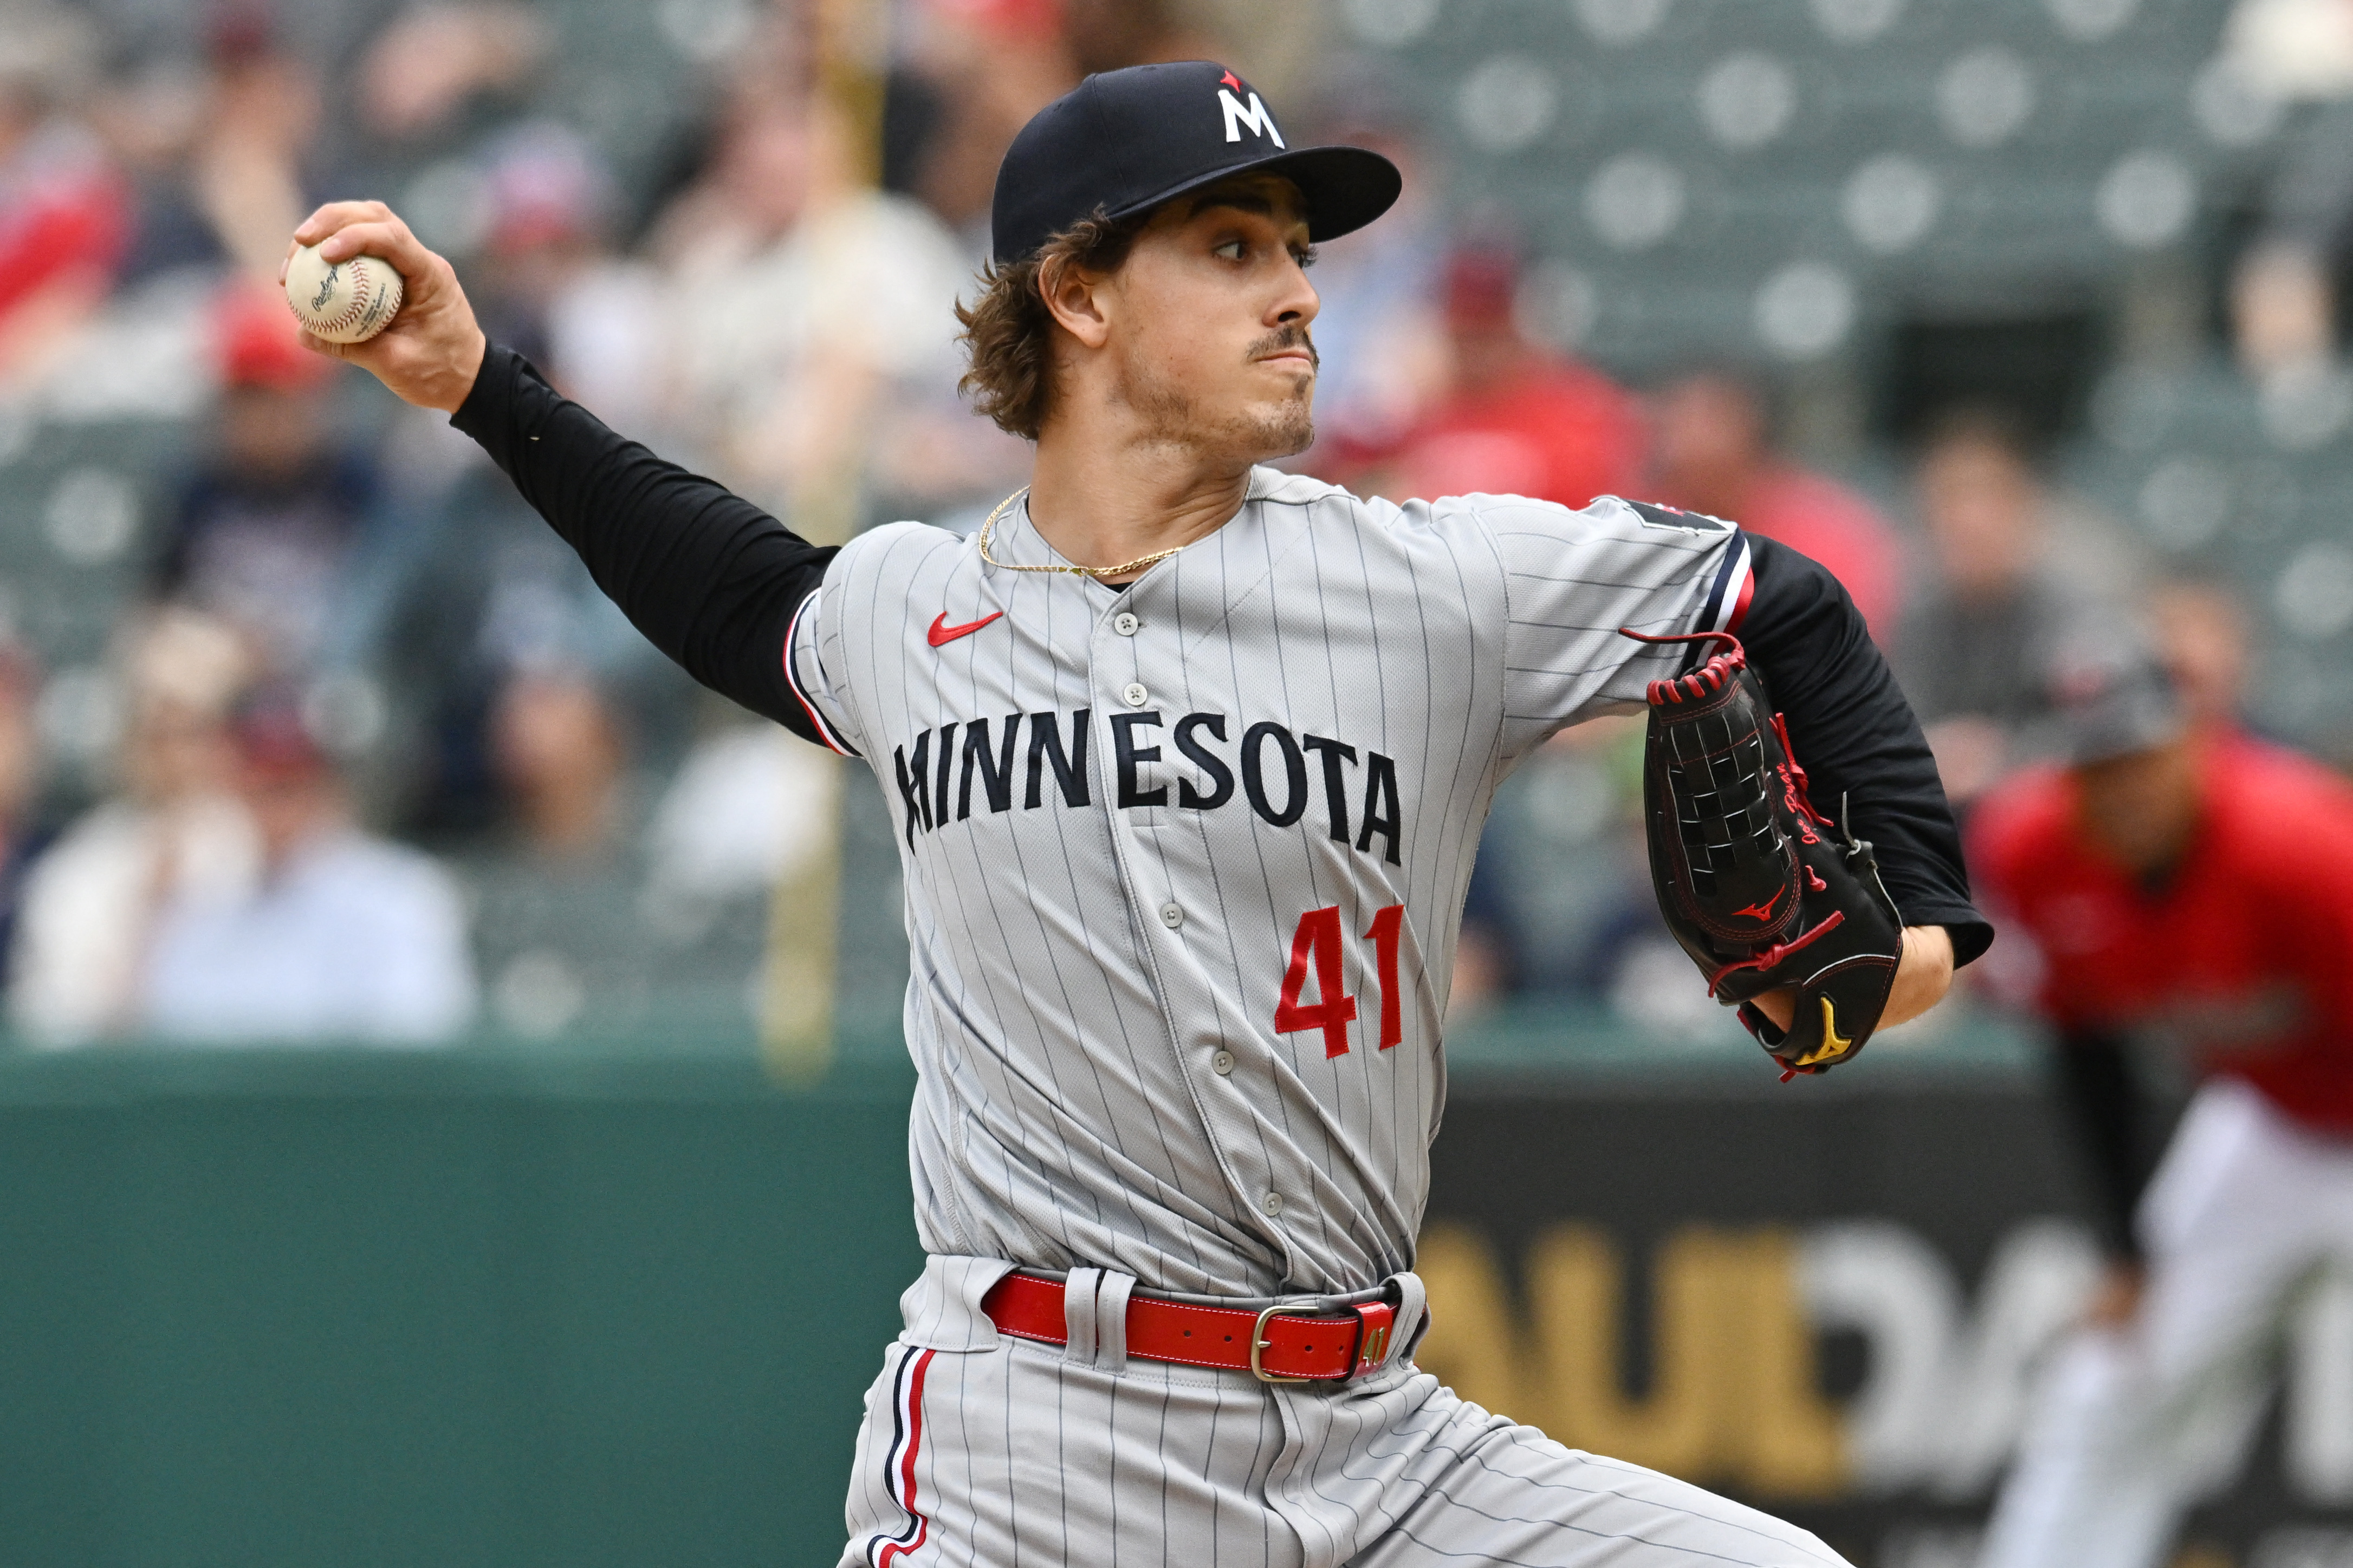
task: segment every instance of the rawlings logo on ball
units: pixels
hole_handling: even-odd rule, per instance
[[[403,303],[404,287],[400,273],[382,258],[364,254],[341,263],[327,262],[316,247],[300,247],[288,263],[284,288],[290,307],[301,324],[313,335],[329,342],[355,343],[370,340],[390,323]]]

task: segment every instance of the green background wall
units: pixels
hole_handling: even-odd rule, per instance
[[[823,1086],[790,1091],[767,1079],[748,1053],[572,1040],[561,1051],[480,1046],[443,1052],[0,1052],[0,1568],[827,1568],[841,1546],[840,1507],[860,1397],[896,1325],[895,1297],[918,1270],[904,1165],[909,1070],[862,1047]],[[1782,1087],[1749,1047],[1719,1054],[1613,1037],[1580,1044],[1555,1025],[1520,1038],[1496,1029],[1464,1037],[1448,1125],[1433,1155],[1433,1216],[1489,1244],[1510,1289],[1531,1236],[1563,1220],[1602,1226],[1627,1258],[1627,1394],[1649,1377],[1646,1291],[1659,1239],[1682,1226],[1791,1227],[1865,1216],[1903,1226],[1941,1258],[1973,1312],[1990,1244],[2023,1220],[2078,1209],[2073,1169],[2014,1041],[1886,1048],[1857,1073]],[[1799,1512],[1867,1568],[1919,1568],[1976,1524],[1984,1501],[1913,1492],[1811,1500]],[[2353,1510],[2321,1506],[2284,1486],[2273,1441],[2231,1502],[2201,1511],[2194,1529],[2229,1562],[2272,1564],[2299,1530],[2353,1548]],[[1825,1395],[1843,1402],[1871,1364],[1868,1349],[1834,1332],[1820,1342]]]
[[[839,1546],[841,1493],[861,1394],[896,1324],[894,1299],[920,1266],[908,1210],[904,1075],[848,1076],[810,1092],[781,1092],[749,1060],[563,1061],[473,1051],[411,1058],[336,1053],[0,1058],[0,1564],[97,1568],[511,1568],[829,1563]]]

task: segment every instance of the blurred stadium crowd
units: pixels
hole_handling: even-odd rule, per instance
[[[830,848],[828,763],[692,687],[642,643],[466,439],[297,346],[272,279],[288,234],[319,200],[382,196],[456,263],[487,324],[616,427],[727,481],[819,540],[906,515],[965,529],[1024,477],[1025,451],[961,407],[951,305],[981,259],[997,158],[1025,118],[1086,72],[1157,58],[1227,58],[1282,109],[1293,142],[1343,136],[1382,147],[1409,172],[1399,211],[1321,258],[1319,442],[1299,467],[1387,496],[1510,490],[1577,504],[1614,490],[1733,518],[1831,564],[1897,663],[1963,805],[2047,750],[2051,707],[2090,647],[2153,637],[2201,713],[2353,761],[2353,383],[2340,364],[2339,283],[2353,258],[2353,8],[2346,0],[508,0],[365,7],[346,0],[99,0],[71,7],[6,3],[0,22],[0,920],[11,1026],[26,1042],[554,1035],[585,1024],[749,1027],[793,878],[839,858],[844,907],[895,918],[888,855]],[[1456,1006],[1604,1007],[1669,1031],[1716,1024],[1650,909],[1635,814],[1640,730],[1630,719],[1567,733],[1506,788],[1474,882]]]

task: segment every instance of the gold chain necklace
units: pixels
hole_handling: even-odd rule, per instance
[[[1008,497],[991,511],[977,532],[976,542],[979,555],[986,565],[1018,572],[1057,573],[1104,578],[1124,576],[1142,571],[1181,552],[1181,545],[1121,564],[1100,568],[1082,565],[1008,563],[997,561],[989,554],[989,542],[995,524],[1007,510],[1029,492],[1027,485]]]

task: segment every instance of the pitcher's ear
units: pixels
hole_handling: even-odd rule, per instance
[[[1065,255],[1049,255],[1040,267],[1037,282],[1040,295],[1051,318],[1082,344],[1089,348],[1100,348],[1107,341],[1110,326],[1103,294],[1109,274],[1093,273]]]

